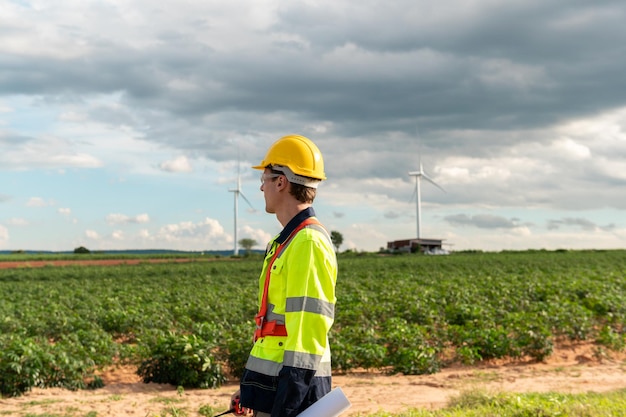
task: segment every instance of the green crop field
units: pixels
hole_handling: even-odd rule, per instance
[[[353,254],[339,256],[336,320],[331,336],[335,372],[342,372],[357,368],[414,374],[434,373],[454,362],[469,364],[492,358],[530,358],[539,360],[550,356],[555,345],[562,342],[593,341],[598,353],[624,350],[626,343],[626,251],[610,251],[545,251],[498,253],[456,253],[449,256],[437,256]],[[117,363],[134,364],[145,382],[161,382],[188,387],[217,387],[229,376],[239,376],[250,348],[257,298],[256,291],[261,259],[253,256],[236,260],[218,259],[208,262],[171,263],[112,266],[78,266],[0,269],[0,393],[5,396],[19,395],[33,387],[61,386],[74,389],[100,386],[102,382],[94,373],[97,369]]]

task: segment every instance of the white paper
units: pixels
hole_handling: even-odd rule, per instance
[[[339,386],[330,392],[301,413],[297,417],[336,417],[349,408],[351,404]]]

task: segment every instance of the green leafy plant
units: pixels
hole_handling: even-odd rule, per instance
[[[199,408],[198,413],[199,415],[207,417],[215,415],[217,412],[214,408],[209,405],[205,405],[207,404],[203,405]]]
[[[394,318],[385,323],[383,341],[387,347],[388,353],[386,365],[391,366],[393,372],[411,375],[427,374],[431,374],[439,371],[441,364],[438,355],[438,349],[430,345],[425,336],[426,330],[418,325],[408,323],[404,319]]]
[[[0,338],[0,342],[3,347],[0,352],[0,393],[9,396],[17,396],[35,387],[45,388],[50,387],[61,387],[69,389],[80,389],[88,387],[84,379],[93,375],[94,363],[89,358],[72,356],[67,344],[62,341],[56,344],[50,344],[38,339],[30,338],[22,339],[12,336]]]
[[[222,370],[221,364],[215,360],[214,356],[210,352],[211,344],[195,335],[180,335],[170,332],[169,334],[159,337],[154,345],[147,348],[147,358],[142,361],[137,371],[138,375],[142,377],[143,382],[165,383],[185,387],[214,388],[219,386],[226,381],[226,377]]]
[[[550,356],[558,340],[596,342],[603,357],[625,347],[626,289],[623,279],[625,251],[540,251],[493,253],[455,253],[447,257],[381,256],[365,253],[340,255],[335,322],[330,335],[334,372],[342,372],[354,369],[387,370],[405,373],[431,373],[451,362],[474,363],[490,358],[526,358],[542,360]],[[199,262],[77,267],[0,269],[0,389],[3,395],[17,395],[34,387],[63,386],[74,389],[100,385],[94,371],[115,364],[140,366],[148,381],[154,378],[179,386],[216,386],[227,377],[239,377],[249,355],[257,303],[259,259],[241,258],[235,261],[221,259]],[[54,255],[15,255],[6,258],[55,260]],[[89,259],[106,258],[99,254],[90,254]]]
[[[605,324],[600,330],[596,342],[612,350],[617,351],[623,351],[626,346],[626,334],[621,333],[615,330],[611,327]]]

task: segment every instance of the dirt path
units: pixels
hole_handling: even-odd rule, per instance
[[[394,413],[413,407],[432,409],[445,406],[449,399],[465,391],[477,389],[495,391],[520,392],[545,392],[550,391],[567,393],[602,392],[626,388],[626,355],[613,355],[612,359],[599,360],[593,346],[579,346],[558,350],[546,363],[532,364],[484,364],[480,366],[448,368],[437,374],[422,376],[389,376],[364,372],[333,376],[334,386],[340,386],[353,405],[343,416],[372,413],[382,410]],[[136,417],[157,417],[163,415],[183,415],[175,413],[185,410],[187,417],[200,416],[199,410],[203,406],[211,406],[213,414],[226,410],[231,395],[238,387],[234,382],[214,390],[189,389],[179,393],[172,385],[142,384],[132,369],[115,369],[103,375],[106,387],[93,391],[69,391],[61,389],[37,389],[19,398],[0,399],[0,414],[23,417],[30,413],[36,415],[45,413],[81,417],[95,412],[97,416]]]

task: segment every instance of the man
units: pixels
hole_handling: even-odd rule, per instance
[[[333,245],[327,232],[317,220],[312,205],[318,185],[325,177],[322,155],[316,145],[305,136],[289,135],[278,140],[271,146],[262,162],[252,168],[262,170],[260,190],[264,193],[266,212],[275,214],[283,229],[268,245],[259,284],[259,312],[256,317],[255,341],[240,383],[240,390],[233,395],[233,400],[238,399],[244,410],[253,411],[257,417],[295,417],[331,390],[331,361],[328,334],[334,320],[337,263]]]

